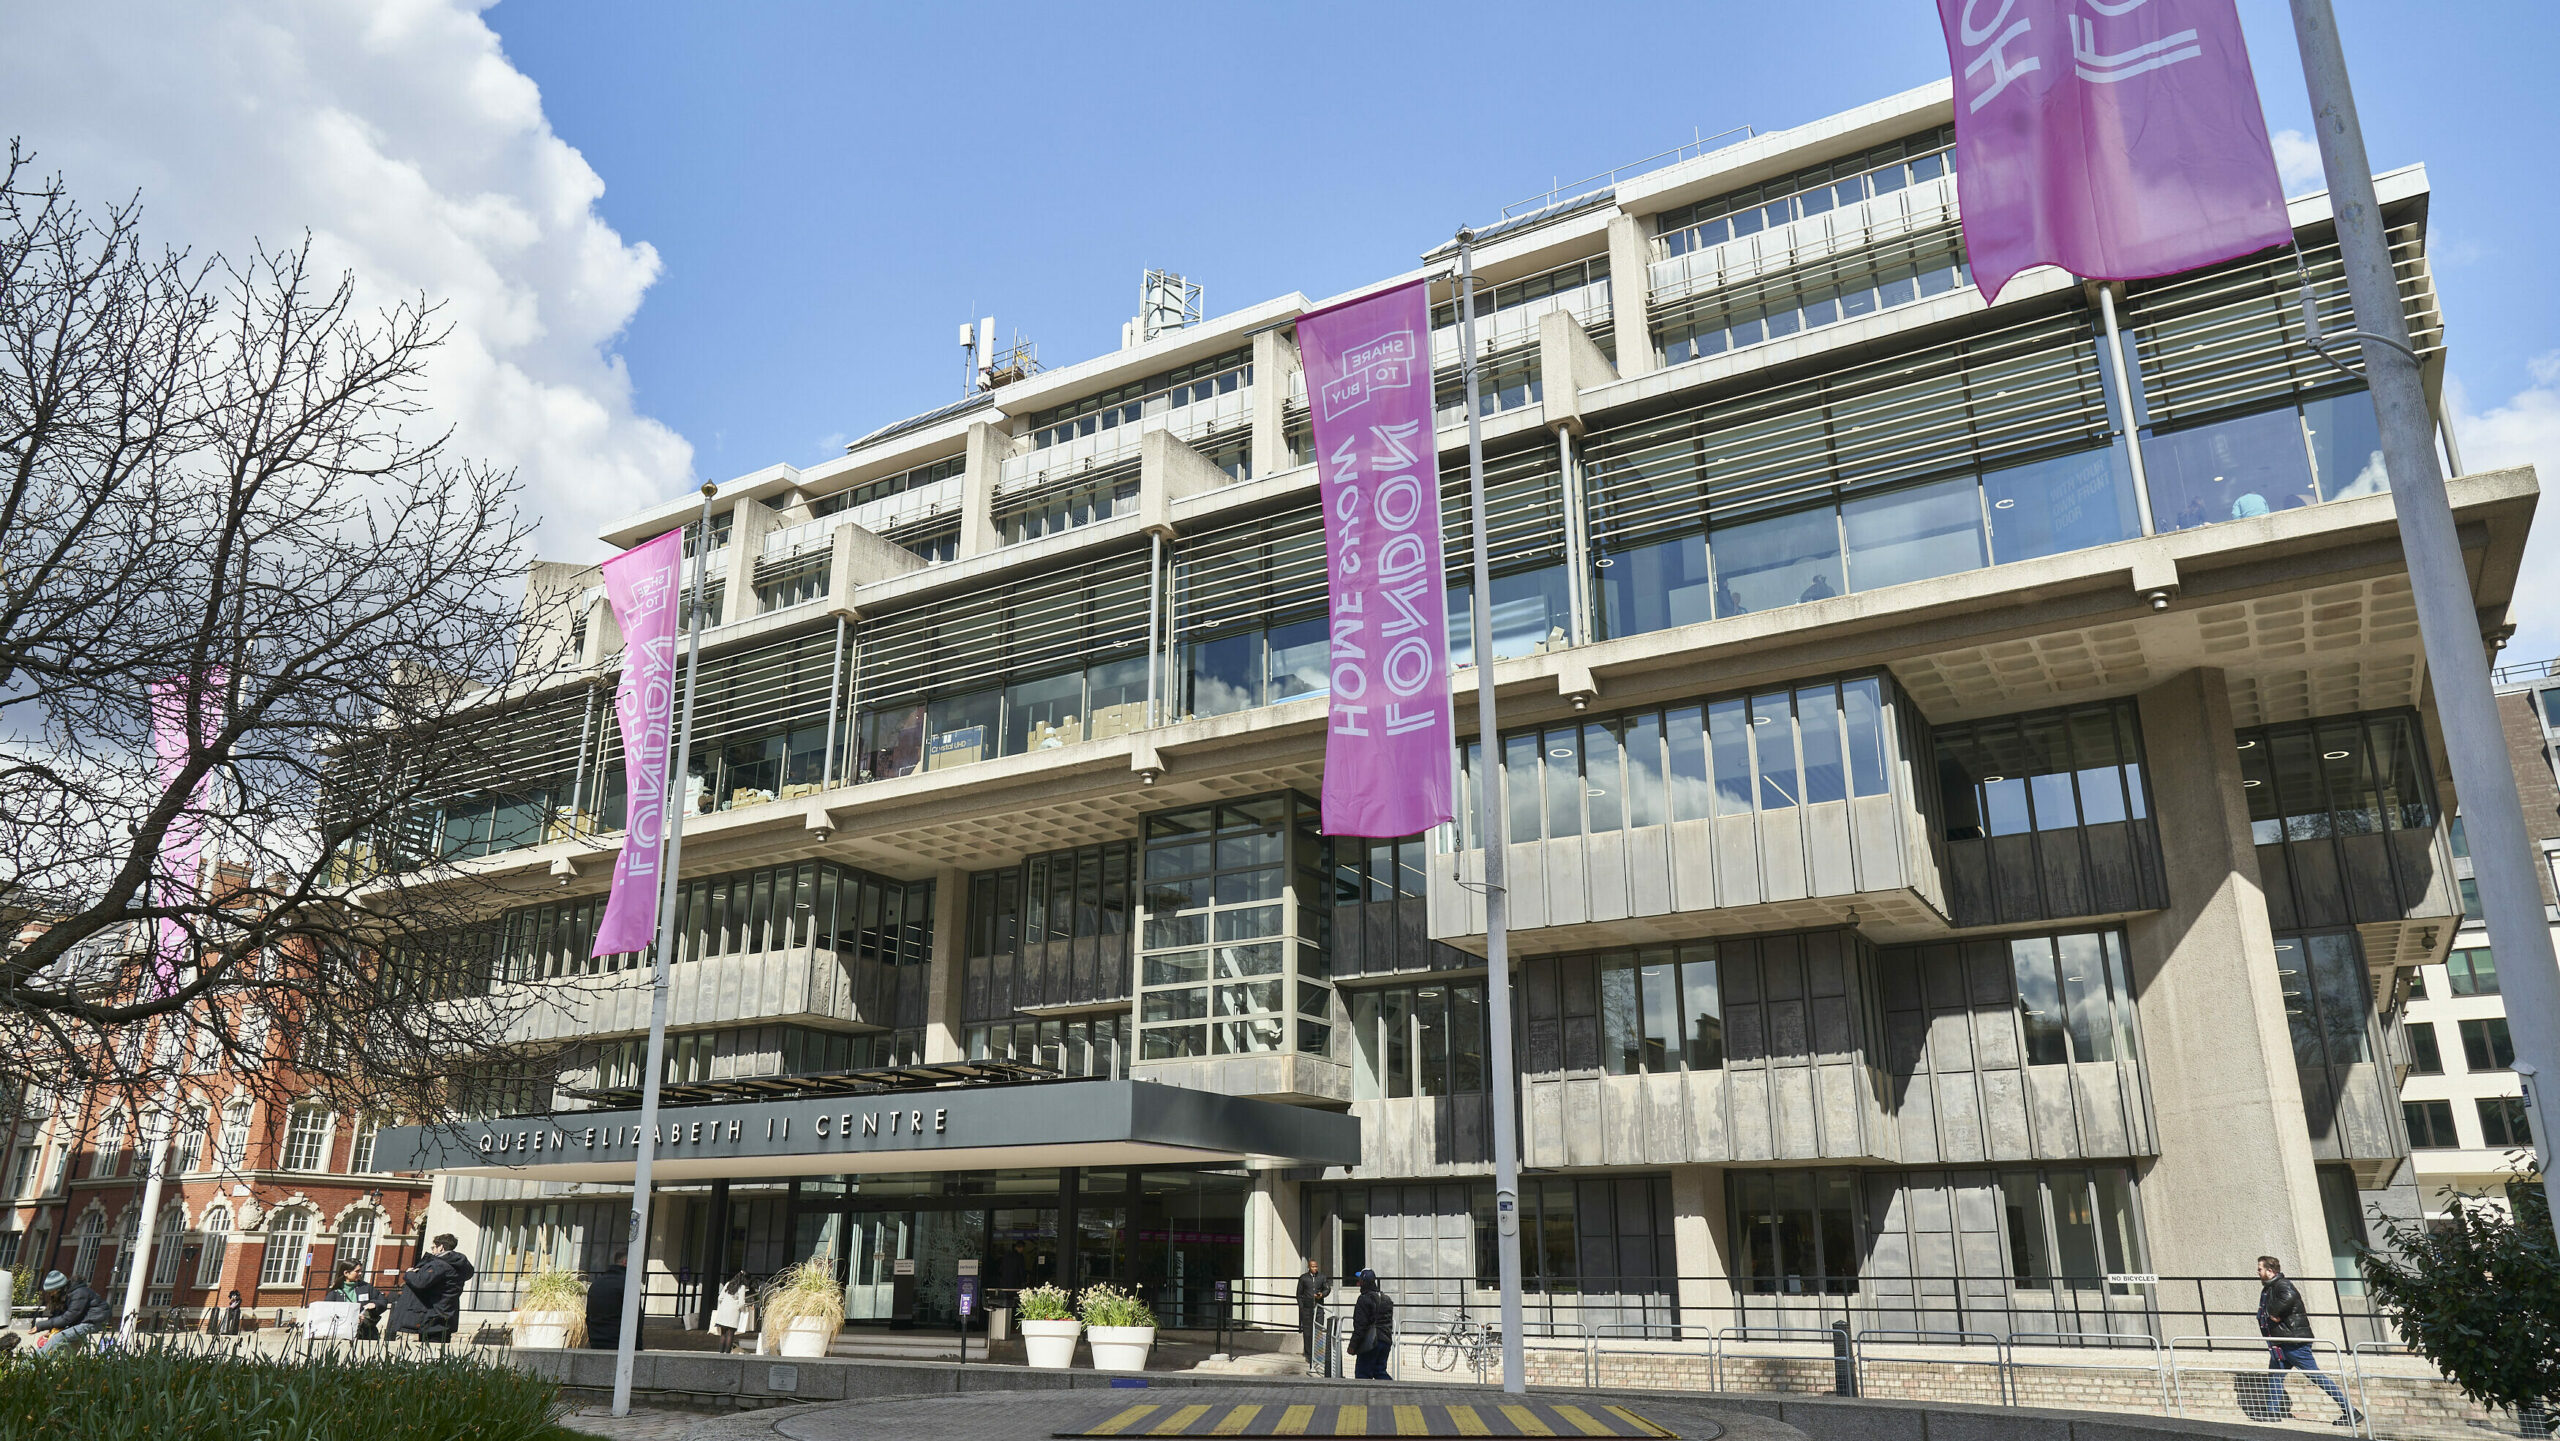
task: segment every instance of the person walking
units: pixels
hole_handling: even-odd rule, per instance
[[[586,1298],[586,1322],[589,1348],[601,1350],[619,1349],[622,1313],[628,1282],[628,1247],[617,1246],[612,1249],[610,1266],[596,1275],[590,1284]]]
[[[1330,1289],[1330,1280],[1324,1274],[1317,1260],[1311,1257],[1307,1262],[1306,1272],[1298,1278],[1296,1285],[1298,1321],[1305,1358],[1311,1362],[1316,1358],[1316,1336],[1318,1316]]]
[[[2340,1414],[2332,1424],[2344,1427],[2361,1426],[2364,1417],[2352,1407],[2339,1384],[2318,1367],[2311,1343],[2312,1331],[2298,1289],[2284,1276],[2280,1260],[2272,1255],[2259,1256],[2257,1270],[2263,1286],[2256,1316],[2261,1334],[2268,1341],[2270,1378],[2268,1404],[2271,1420],[2290,1414],[2283,1398],[2284,1369],[2302,1370],[2340,1406]]]
[[[733,1352],[738,1334],[754,1328],[754,1313],[751,1283],[745,1270],[737,1270],[721,1287],[712,1317],[712,1326],[719,1333],[721,1353]]]
[[[218,1308],[207,1308],[204,1329],[207,1334],[218,1337],[235,1337],[240,1334],[243,1305],[240,1293],[236,1289],[227,1292],[227,1304]]]
[[[364,1340],[380,1339],[379,1323],[385,1303],[380,1291],[365,1279],[363,1262],[350,1260],[337,1264],[334,1283],[322,1298],[329,1301],[350,1303],[356,1307],[357,1322],[353,1339]]]
[[[86,1338],[110,1324],[111,1312],[106,1300],[84,1281],[74,1282],[58,1269],[45,1274],[40,1287],[51,1313],[34,1323],[33,1332],[45,1338],[37,1344],[39,1353],[49,1354],[77,1349]]]
[[[1364,1268],[1355,1274],[1358,1291],[1349,1350],[1356,1359],[1354,1377],[1360,1379],[1389,1379],[1389,1362],[1393,1346],[1393,1302],[1384,1292],[1374,1271]]]
[[[468,1260],[459,1254],[455,1237],[449,1233],[434,1236],[429,1254],[404,1273],[401,1292],[395,1297],[391,1315],[392,1334],[414,1333],[422,1343],[444,1345],[458,1328],[462,1291],[475,1272]]]

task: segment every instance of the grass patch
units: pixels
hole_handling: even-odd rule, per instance
[[[464,1354],[355,1356],[323,1349],[307,1359],[217,1351],[195,1342],[147,1342],[131,1352],[108,1356],[83,1354],[0,1365],[0,1437],[73,1437],[85,1441],[427,1441],[565,1441],[582,1435],[559,1424],[566,1409],[557,1382]]]

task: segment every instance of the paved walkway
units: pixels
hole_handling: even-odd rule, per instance
[[[699,1420],[682,1441],[1049,1441],[1061,1437],[1245,1436],[1376,1437],[1434,1436],[1659,1438],[1674,1441],[1803,1441],[1803,1432],[1757,1416],[1655,1397],[1577,1396],[1565,1401],[1444,1388],[1356,1387],[1338,1384],[1221,1388],[1205,1403],[1199,1390],[1145,1392],[995,1392],[786,1407]]]

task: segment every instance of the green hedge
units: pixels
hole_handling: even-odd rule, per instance
[[[161,1342],[109,1357],[86,1354],[0,1363],[0,1437],[60,1438],[64,1441],[135,1441],[201,1437],[206,1441],[566,1441],[576,1435],[557,1424],[564,1407],[556,1382],[460,1354],[420,1356],[374,1354],[360,1358],[318,1347],[308,1360],[249,1350],[234,1355],[193,1342]]]

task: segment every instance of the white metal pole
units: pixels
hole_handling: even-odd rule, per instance
[[[2535,1079],[2560,1076],[2560,977],[2516,784],[2492,690],[2481,629],[2434,444],[2432,417],[2408,333],[2330,0],[2290,0],[2368,384],[2377,412],[2385,462],[2430,674],[2492,944],[2500,954],[2500,980],[2519,1072]],[[2548,1125],[2536,1125],[2532,1139],[2556,1226],[2560,1226],[2560,1187]]]
[[[1518,1219],[1518,1165],[1505,876],[1507,813],[1496,707],[1487,514],[1473,314],[1472,230],[1459,230],[1460,328],[1467,416],[1473,577],[1470,648],[1476,670],[1480,748],[1483,758],[1482,807],[1487,934],[1487,985],[1494,1147],[1503,1388],[1508,1393],[1525,1393],[1522,1284]]]
[[[2127,443],[2127,454],[2143,535],[2156,534],[2140,441],[2129,369],[2124,357],[2111,284],[2100,282],[2099,289],[2108,361],[2114,376],[2120,424]]]
[[[145,1178],[134,1244],[127,1260],[128,1272],[119,1331],[128,1342],[137,1332],[146,1280],[145,1273],[151,1255],[166,1169],[164,1159],[172,1119],[179,1107],[179,1075],[185,1059],[173,1049],[171,1069],[157,1114],[143,1120],[145,1155]],[[0,1324],[6,1324],[7,1317],[0,1317]]]
[[[610,1414],[619,1417],[629,1414],[635,1355],[645,1286],[652,1169],[668,1011],[668,970],[674,946],[674,901],[680,882],[683,819],[691,800],[686,785],[691,734],[698,684],[706,563],[696,566],[693,603],[690,608],[687,671],[681,715],[664,794],[668,805],[653,961],[651,1019],[635,1148],[635,1167],[625,1281]],[[701,489],[703,499],[696,551],[707,557],[711,500],[717,487],[707,482]]]

